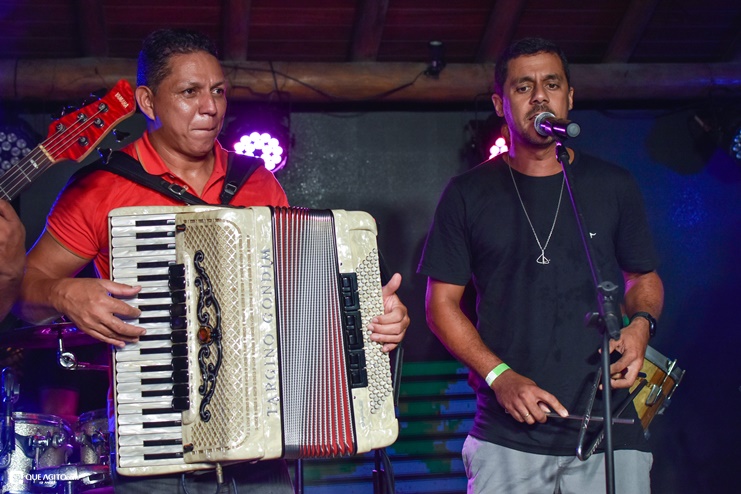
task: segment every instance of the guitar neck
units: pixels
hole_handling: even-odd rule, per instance
[[[48,139],[35,148],[15,165],[0,177],[0,198],[10,201],[14,199],[40,175],[55,163],[46,153],[44,147]]]

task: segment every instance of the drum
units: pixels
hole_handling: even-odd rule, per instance
[[[4,464],[0,466],[2,474],[1,493],[11,493],[39,492],[45,479],[39,477],[37,470],[60,466],[66,464],[73,450],[72,441],[73,437],[71,428],[66,421],[57,416],[19,412],[14,412],[13,421],[15,433],[15,449],[4,458],[0,458]]]
[[[85,464],[92,464],[107,465],[110,458],[108,422],[108,416],[105,408],[84,413],[79,416],[75,431],[75,438],[80,449],[80,463]]]
[[[111,485],[111,480],[109,463],[110,457],[108,424],[108,417],[105,409],[100,409],[81,414],[75,426],[75,440],[78,446],[79,462],[55,469],[49,469],[59,478],[63,480],[65,491],[71,489],[76,493],[85,492],[89,494],[110,491],[106,487]],[[54,486],[59,490],[61,483]]]
[[[632,387],[631,392],[637,388],[641,381],[645,380],[646,384],[633,399],[633,403],[644,430],[647,434],[649,425],[655,416],[663,413],[670,403],[672,396],[679,384],[685,372],[676,365],[677,360],[670,360],[649,345],[646,350],[643,366],[641,372],[646,378],[640,377]]]

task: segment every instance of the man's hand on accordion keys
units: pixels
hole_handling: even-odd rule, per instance
[[[401,301],[396,293],[401,284],[402,278],[399,273],[395,273],[382,290],[383,295],[384,315],[373,318],[369,328],[372,332],[371,339],[379,343],[383,343],[383,352],[389,352],[396,348],[403,339],[406,330],[410,323],[407,307]]]
[[[124,347],[125,343],[137,342],[139,337],[145,333],[144,329],[126,322],[140,315],[140,310],[115,297],[133,297],[139,292],[141,288],[102,279],[86,278],[68,278],[59,280],[57,290],[57,309],[73,322],[80,330],[101,341],[120,347]]]

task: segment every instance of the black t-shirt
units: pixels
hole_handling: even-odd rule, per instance
[[[443,282],[464,286],[472,280],[477,293],[477,327],[484,342],[515,371],[534,380],[542,388],[556,396],[571,414],[582,415],[600,362],[601,333],[594,328],[585,326],[585,315],[597,311],[597,298],[567,186],[558,207],[564,174],[542,177],[531,177],[512,171],[526,210],[541,245],[545,246],[557,209],[559,214],[545,253],[551,263],[544,265],[536,262],[541,253],[514,186],[508,167],[500,157],[453,178],[442,193],[417,272]],[[583,216],[592,251],[602,279],[618,284],[617,302],[621,302],[624,289],[622,271],[640,273],[656,270],[657,263],[640,192],[632,176],[624,169],[577,151],[569,169],[573,192]],[[472,436],[518,450],[540,454],[573,455],[576,447],[580,421],[549,419],[546,424],[522,425],[504,412],[492,391],[478,374],[470,372],[469,382],[477,394],[477,411]],[[632,426],[619,424],[613,427],[613,448],[648,450],[639,421]],[[627,397],[628,390],[614,390],[613,409]],[[602,415],[600,391],[592,415]],[[621,416],[636,418],[635,409],[631,404]]]

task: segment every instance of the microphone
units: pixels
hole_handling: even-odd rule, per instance
[[[542,136],[551,136],[557,138],[566,139],[570,137],[577,137],[580,132],[580,127],[577,123],[564,119],[557,119],[554,114],[549,112],[543,112],[536,116],[534,123],[535,131]]]

